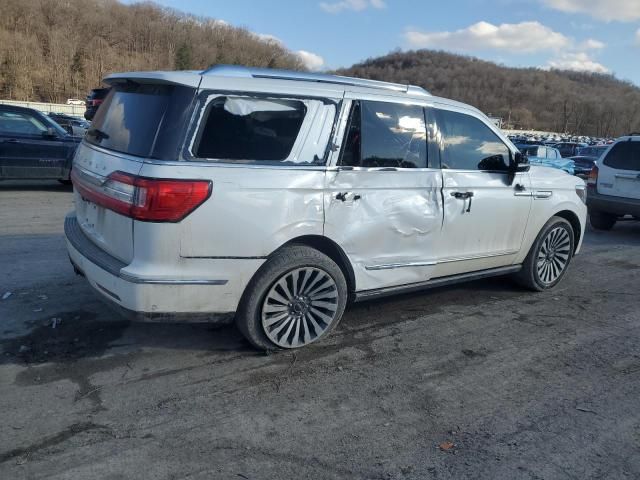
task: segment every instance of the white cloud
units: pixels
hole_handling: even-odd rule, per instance
[[[605,73],[610,73],[610,70],[603,65],[591,59],[587,53],[581,52],[576,52],[572,53],[565,53],[549,61],[545,68],[550,69],[568,70],[584,72]]]
[[[325,63],[324,58],[314,53],[304,50],[299,50],[292,53],[298,56],[306,68],[312,71],[321,70]],[[284,42],[279,38],[270,34],[254,33],[253,35],[257,38],[265,42],[276,45],[286,49],[288,48]]]
[[[321,9],[328,13],[335,14],[339,13],[345,10],[357,11],[362,11],[371,7],[377,9],[381,9],[386,8],[386,4],[384,0],[343,0],[329,3],[322,1],[319,5]]]
[[[593,39],[587,39],[587,40],[581,43],[580,45],[581,49],[588,50],[598,50],[602,49],[606,47],[606,44],[600,41]]]
[[[536,21],[523,22],[516,24],[503,24],[496,26],[483,20],[464,29],[454,31],[432,32],[424,32],[410,29],[405,32],[404,36],[409,45],[415,48],[441,48],[467,51],[487,49],[503,50],[522,53],[569,48],[572,42],[569,38]]]
[[[541,0],[548,6],[554,9],[569,13],[583,13],[589,15],[598,20],[609,21],[615,20],[631,22],[640,19],[640,1],[636,0]]]
[[[312,71],[316,71],[320,70],[324,66],[325,62],[322,56],[304,50],[300,50],[295,52],[302,61],[307,68]]]

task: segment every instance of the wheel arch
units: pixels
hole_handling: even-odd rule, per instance
[[[319,251],[331,258],[338,266],[344,274],[349,293],[355,292],[356,285],[355,274],[351,263],[348,257],[342,248],[335,242],[327,237],[320,235],[304,235],[292,239],[288,241],[278,249],[294,244],[301,245],[306,245]]]
[[[573,253],[574,256],[582,237],[582,226],[579,219],[578,215],[574,212],[570,210],[562,210],[554,214],[554,216],[557,216],[566,220],[571,224],[574,234],[574,240]]]

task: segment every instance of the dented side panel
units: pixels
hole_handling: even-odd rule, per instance
[[[348,256],[354,269],[357,291],[424,281],[431,278],[437,258],[435,248],[442,224],[441,171],[433,169],[402,169],[391,171],[380,169],[328,170],[324,199],[325,209],[325,235],[339,244]]]

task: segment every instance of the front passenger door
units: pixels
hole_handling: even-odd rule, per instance
[[[443,183],[444,218],[441,239],[439,244],[437,276],[444,276],[511,265],[520,250],[532,200],[528,173],[517,173],[511,183],[509,167],[511,156],[509,147],[488,124],[473,114],[435,108],[436,121],[439,133],[437,140],[441,156]]]

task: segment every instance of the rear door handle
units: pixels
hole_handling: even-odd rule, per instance
[[[11,138],[13,139],[6,139],[1,142],[3,143],[19,143],[17,139],[15,139]]]
[[[351,200],[356,201],[360,199],[362,197],[358,194],[354,194],[353,192],[339,192],[335,195],[335,199],[344,202]]]

